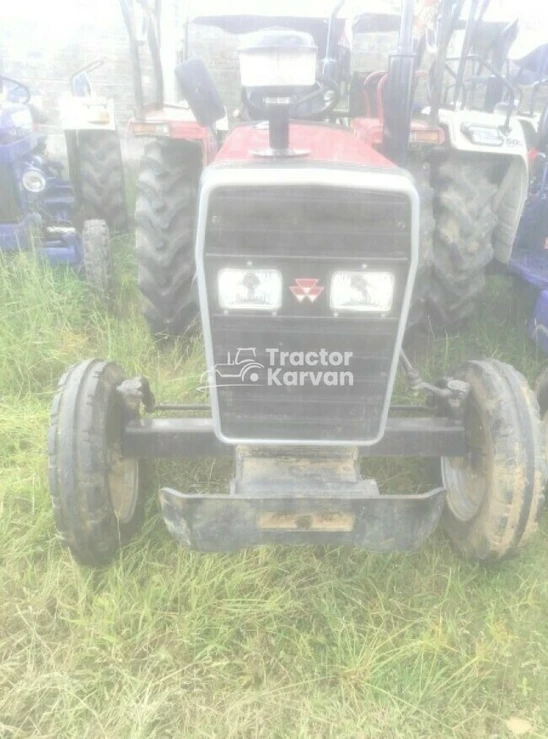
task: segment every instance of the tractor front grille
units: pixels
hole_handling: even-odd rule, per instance
[[[413,212],[409,181],[395,174],[404,186],[384,191],[321,184],[291,185],[290,173],[285,184],[213,187],[208,200],[203,243],[198,245],[198,258],[203,264],[200,288],[206,294],[207,312],[204,321],[210,380],[214,378],[213,397],[220,435],[227,440],[266,443],[374,443],[382,434],[408,301],[413,279]],[[276,268],[283,273],[283,305],[276,315],[257,312],[221,311],[217,294],[217,274],[222,268]],[[332,274],[339,270],[391,271],[397,277],[394,305],[388,315],[342,313],[336,316],[330,307],[329,290]],[[316,300],[298,300],[291,289],[304,279],[313,280],[324,290]],[[239,378],[239,363],[231,370],[237,356],[249,359],[251,371]]]
[[[7,162],[0,162],[0,223],[15,223],[21,221],[21,205],[16,175],[11,164]]]

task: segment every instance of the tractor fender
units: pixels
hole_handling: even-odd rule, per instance
[[[219,149],[219,144],[217,136],[213,128],[200,125],[194,118],[190,112],[182,109],[167,108],[163,111],[156,111],[148,115],[144,121],[134,120],[129,122],[129,130],[132,136],[154,138],[161,140],[170,140],[185,141],[195,145],[201,150],[203,166],[207,166],[212,163]]]
[[[217,137],[214,130],[209,127],[204,127],[197,123],[177,123],[171,125],[171,133],[170,138],[177,140],[185,140],[194,144],[200,147],[202,154],[202,159],[204,166],[211,164],[218,153],[219,145]]]
[[[91,131],[95,130],[108,131],[116,131],[114,104],[112,100],[101,97],[65,97],[60,102],[60,112],[61,126],[64,131]]]
[[[524,132],[527,144],[528,151],[536,147],[538,136],[538,127],[540,118],[539,114],[534,116],[519,116],[519,120]]]
[[[501,113],[487,113],[476,111],[456,111],[442,110],[439,114],[440,123],[446,134],[446,145],[454,151],[469,155],[474,154],[491,155],[495,164],[497,159],[503,163],[500,167],[492,167],[498,191],[493,202],[493,209],[498,219],[498,223],[493,236],[493,246],[495,259],[505,265],[510,259],[519,224],[528,193],[529,181],[529,160],[525,132],[518,118],[511,118],[508,131],[501,131],[506,122],[506,116]],[[489,145],[475,143],[466,131],[470,126],[492,132],[499,136],[500,143]]]

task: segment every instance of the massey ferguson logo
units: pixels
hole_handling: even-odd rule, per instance
[[[325,288],[319,285],[319,279],[311,278],[295,278],[295,285],[290,286],[290,289],[293,294],[300,303],[308,299],[312,303],[316,301],[319,296],[323,293]]]
[[[204,385],[198,390],[207,390],[207,385],[218,388],[239,386],[286,387],[322,386],[329,387],[354,386],[354,373],[349,369],[354,352],[340,352],[323,349],[316,351],[283,351],[277,348],[266,348],[263,362],[258,361],[256,348],[239,348],[234,352],[229,352],[226,362],[216,364],[214,370],[203,375]]]

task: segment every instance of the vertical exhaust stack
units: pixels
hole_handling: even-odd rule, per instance
[[[289,139],[292,96],[298,88],[312,88],[316,82],[317,48],[311,35],[282,29],[271,29],[255,33],[249,34],[239,50],[242,86],[263,97],[268,112],[269,134],[269,149],[254,153],[258,156],[279,157],[303,156],[309,152],[292,150]]]
[[[402,7],[400,31],[398,48],[395,54],[391,55],[389,61],[388,77],[385,89],[385,116],[383,136],[383,152],[391,160],[402,166],[406,163],[411,124],[415,79],[416,55],[413,42],[414,0],[402,0]]]

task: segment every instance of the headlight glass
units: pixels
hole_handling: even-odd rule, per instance
[[[276,311],[281,307],[283,283],[281,272],[274,269],[241,269],[225,268],[218,273],[218,298],[220,307],[225,310],[253,310]]]
[[[47,183],[45,176],[39,169],[29,168],[24,173],[21,181],[24,188],[29,192],[35,194],[39,194],[45,190]]]
[[[502,147],[505,143],[505,139],[498,128],[493,126],[483,126],[464,123],[462,126],[462,131],[475,145],[482,146]]]
[[[330,306],[333,311],[340,312],[387,313],[392,309],[395,285],[395,275],[389,272],[359,271],[341,271],[333,274],[331,282],[330,295]]]
[[[97,105],[89,105],[87,109],[88,112],[87,117],[89,123],[94,124],[110,124],[110,117],[108,107],[104,105],[99,104]]]

